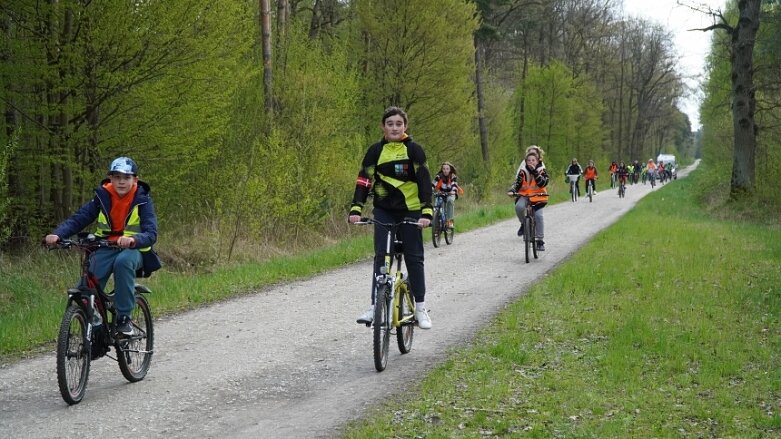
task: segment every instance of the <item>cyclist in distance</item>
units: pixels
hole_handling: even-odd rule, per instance
[[[648,178],[652,178],[655,176],[656,168],[656,164],[655,164],[653,159],[649,159],[646,166],[646,173],[648,177]]]
[[[619,166],[617,171],[619,184],[624,184],[622,185],[626,186],[628,175],[629,177],[629,171],[628,167],[623,163],[625,162],[620,162]]]
[[[634,160],[632,167],[633,170],[632,183],[635,184],[639,182],[640,175],[642,170],[642,166],[638,160]]]
[[[445,205],[445,214],[447,218],[447,227],[454,228],[454,204],[459,194],[463,192],[458,183],[457,172],[454,166],[448,162],[443,162],[439,171],[436,175],[432,183],[434,190],[440,192],[447,193],[447,197]]]
[[[112,162],[108,171],[108,178],[104,179],[95,190],[95,196],[45,238],[45,243],[49,246],[54,246],[60,239],[64,239],[79,232],[97,220],[96,236],[114,242],[118,248],[110,247],[99,248],[92,256],[90,270],[99,280],[101,287],[105,286],[112,272],[114,276],[115,291],[115,306],[118,312],[117,331],[124,335],[132,335],[133,331],[130,316],[135,306],[135,277],[140,276],[147,276],[160,267],[160,263],[152,248],[157,239],[157,219],[148,184],[138,179],[138,168],[135,162],[127,157],[119,157]]]
[[[588,191],[589,184],[591,185],[594,194],[597,194],[595,183],[598,176],[598,172],[593,160],[589,160],[588,165],[584,171],[584,177],[586,184],[585,189],[587,193]]]
[[[401,108],[393,106],[385,110],[381,120],[381,124],[384,135],[380,141],[370,146],[363,159],[359,172],[348,220],[351,224],[360,221],[362,210],[371,189],[373,189],[373,215],[376,220],[386,223],[399,222],[406,218],[418,219],[417,227],[406,223],[400,226],[398,232],[403,243],[403,253],[411,288],[416,302],[415,317],[421,329],[431,329],[432,323],[425,307],[425,294],[424,253],[422,229],[430,225],[433,213],[431,177],[426,164],[426,156],[422,147],[407,134],[408,120],[406,112]],[[374,279],[384,264],[385,238],[387,231],[375,225],[374,234],[375,260],[372,280],[371,307],[357,319],[358,323],[367,324],[372,322],[376,292]]]
[[[573,158],[571,163],[567,169],[565,173],[565,179],[567,175],[575,175],[582,176],[583,172],[582,168],[578,163],[577,159]],[[578,198],[581,195],[579,186],[580,176],[576,181],[575,185],[577,190]],[[564,182],[570,182],[567,178]]]
[[[540,160],[536,152],[532,151],[527,153],[524,161],[519,168],[516,175],[515,180],[508,192],[509,195],[523,195],[517,198],[515,208],[516,214],[522,225],[525,214],[526,203],[531,201],[535,216],[536,229],[537,251],[544,251],[544,218],[542,210],[547,203],[549,197],[545,188],[549,182],[549,178],[544,165]],[[523,225],[518,232],[518,236],[523,236]]]

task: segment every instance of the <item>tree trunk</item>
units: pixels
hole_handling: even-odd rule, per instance
[[[262,52],[264,72],[263,80],[264,82],[265,106],[265,110],[269,113],[273,112],[272,65],[271,30],[270,0],[260,0],[261,17]]]
[[[488,131],[485,116],[485,109],[484,94],[482,82],[483,54],[483,49],[476,35],[474,39],[475,53],[475,80],[477,99],[478,123],[482,157],[485,164],[490,163]]]
[[[755,180],[755,157],[757,128],[754,118],[756,104],[753,80],[753,50],[760,21],[760,8],[761,0],[739,0],[738,4],[739,12],[739,20],[732,32],[731,55],[732,109],[734,134],[733,145],[733,166],[730,195],[733,199],[753,191]]]

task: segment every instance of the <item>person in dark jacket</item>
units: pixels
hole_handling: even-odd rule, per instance
[[[95,190],[95,196],[70,217],[63,222],[50,234],[45,237],[45,243],[49,246],[54,246],[61,239],[67,238],[81,231],[97,220],[96,236],[114,242],[116,247],[103,247],[93,253],[90,270],[98,279],[103,289],[113,272],[115,287],[115,306],[117,310],[117,332],[124,335],[132,335],[133,331],[131,313],[135,307],[135,276],[146,275],[159,268],[159,260],[152,250],[152,245],[157,241],[157,220],[153,203],[151,198],[149,185],[138,178],[138,167],[134,161],[127,157],[119,157],[112,162],[109,168],[108,175]]]
[[[382,116],[383,139],[370,147],[364,157],[358,176],[348,219],[351,224],[360,221],[364,204],[371,190],[373,194],[373,214],[375,219],[385,223],[398,222],[406,218],[418,219],[417,226],[404,224],[399,229],[403,245],[403,251],[411,288],[416,303],[415,316],[421,329],[431,329],[431,321],[425,306],[424,248],[421,228],[429,226],[433,214],[431,176],[426,164],[426,156],[421,146],[413,141],[407,133],[408,116],[400,107],[388,107]],[[375,252],[373,281],[384,263],[385,241],[386,231],[381,227],[375,227],[374,240]],[[372,282],[372,306],[357,319],[357,323],[371,323],[373,319],[373,309],[376,293]]]

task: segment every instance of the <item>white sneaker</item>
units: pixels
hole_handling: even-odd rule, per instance
[[[371,324],[373,320],[374,310],[374,305],[372,305],[357,319],[357,323],[362,324]]]
[[[426,309],[415,309],[415,317],[417,321],[419,328],[424,329],[431,329],[432,323]]]

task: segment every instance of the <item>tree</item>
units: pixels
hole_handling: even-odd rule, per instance
[[[757,143],[756,139],[758,127],[755,121],[756,101],[756,90],[754,84],[754,48],[760,25],[760,12],[761,0],[739,0],[737,4],[738,8],[738,21],[733,27],[720,11],[709,11],[716,21],[713,25],[700,30],[704,31],[723,30],[731,37],[730,52],[731,73],[733,142],[733,163],[730,187],[731,198],[737,199],[746,194],[753,193],[755,182],[755,158]]]

